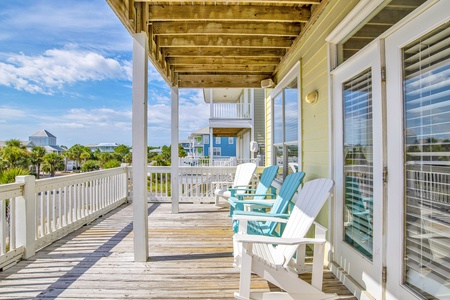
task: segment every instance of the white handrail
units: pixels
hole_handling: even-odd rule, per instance
[[[35,251],[51,243],[117,207],[127,200],[129,181],[128,171],[126,167],[84,173],[38,180],[34,180],[34,176],[20,176],[16,178],[16,183],[0,185],[0,268],[5,268],[14,264],[22,258],[27,258],[34,255]]]
[[[251,118],[250,111],[250,107],[251,107],[249,103],[213,103],[213,113],[212,118],[222,118],[245,119],[249,119]]]

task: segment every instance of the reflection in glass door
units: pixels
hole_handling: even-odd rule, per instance
[[[372,154],[373,144],[372,95],[372,83],[371,68],[343,83],[343,117],[344,137],[343,141],[344,157],[344,179],[345,183],[344,192],[344,240],[355,249],[368,258],[372,260],[373,248],[372,222],[373,216],[373,165]]]
[[[406,231],[404,241],[404,283],[427,299],[450,299],[450,147],[450,48],[450,24],[447,23],[403,48],[404,127],[405,183],[405,227]]]

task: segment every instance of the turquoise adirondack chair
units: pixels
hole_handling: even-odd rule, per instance
[[[293,204],[292,200],[304,178],[305,174],[304,172],[291,173],[286,177],[274,202],[263,200],[259,201],[251,200],[235,200],[235,202],[241,205],[256,205],[259,207],[264,206],[271,209],[267,212],[267,216],[274,217],[281,217],[288,218],[287,209],[288,211],[289,204]],[[282,234],[283,226],[277,228],[278,223],[270,221],[248,221],[247,228],[247,233],[252,234],[274,236],[279,236]],[[236,215],[245,215],[250,216],[253,214],[259,215],[261,213],[250,211],[234,210],[233,217]],[[239,224],[237,220],[233,220],[233,229],[236,234],[239,228]]]
[[[273,193],[269,193],[269,189],[271,188],[272,183],[276,176],[279,168],[278,166],[267,166],[263,171],[256,189],[246,189],[245,194],[234,194],[233,188],[229,189],[233,196],[228,199],[228,201],[230,204],[230,216],[232,216],[235,209],[240,210],[244,210],[244,206],[237,200],[244,200],[244,198],[252,197],[252,200],[263,200],[269,197],[274,199],[276,195]]]

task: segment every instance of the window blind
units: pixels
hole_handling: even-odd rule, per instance
[[[372,226],[373,212],[373,167],[372,150],[373,143],[372,139],[373,135],[372,114],[372,82],[371,69],[368,69],[343,84],[343,106],[344,114],[343,118],[344,134],[344,168],[345,184],[344,189],[345,193],[344,198],[344,240],[358,251],[370,259],[372,259],[373,249],[373,230]]]
[[[405,283],[427,299],[447,299],[450,289],[450,149],[450,24],[445,24],[407,46],[403,50],[404,128],[405,174],[405,202],[404,277]]]

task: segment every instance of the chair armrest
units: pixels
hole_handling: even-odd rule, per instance
[[[211,184],[220,185],[229,184],[227,185],[232,185],[233,183],[234,182],[224,181],[213,181],[215,182],[211,182]]]
[[[284,238],[269,236],[258,235],[240,234],[235,234],[233,237],[234,241],[238,242],[247,243],[259,243],[266,244],[289,245],[312,244],[322,244],[326,243],[326,239],[322,238]]]
[[[285,214],[281,214],[275,217],[271,214],[270,215],[268,214],[250,211],[237,211],[233,214],[232,218],[233,220],[244,221],[266,221],[283,223],[287,223],[289,215]]]
[[[237,204],[248,205],[256,205],[268,207],[272,207],[274,203],[274,201],[268,200],[239,200],[235,198],[229,198],[228,201],[231,205]]]
[[[225,181],[213,181],[215,182],[211,182],[211,185],[212,189],[218,188],[222,189],[226,189],[233,184],[233,182]]]
[[[243,194],[237,195],[235,196],[241,198],[246,197],[250,197],[261,196],[266,196],[264,197],[270,196],[272,200],[273,199],[277,196],[274,194],[269,194],[271,193],[263,194],[255,194],[249,193],[247,194]],[[241,200],[243,199],[239,199]]]

